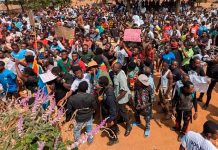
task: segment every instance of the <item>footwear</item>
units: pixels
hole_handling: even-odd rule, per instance
[[[125,132],[124,136],[129,136],[132,129],[132,127],[131,126],[127,128]]]
[[[205,110],[209,107],[208,106],[207,104],[204,104],[202,108]]]
[[[145,137],[148,137],[150,134],[150,129],[146,129],[144,132]]]
[[[203,102],[203,99],[201,98],[197,98],[198,103],[199,102]]]
[[[138,126],[142,123],[140,122],[133,122],[132,125],[134,126]]]
[[[93,142],[94,138],[93,135],[92,137],[88,137],[87,141],[89,145],[90,144]]]
[[[117,138],[116,140],[108,140],[110,141],[106,144],[109,146],[111,146],[118,143],[119,142]]]

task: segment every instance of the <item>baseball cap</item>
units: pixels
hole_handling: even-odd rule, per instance
[[[88,63],[88,68],[95,67],[99,66],[98,65],[96,62],[96,61],[93,60]]]
[[[206,121],[203,126],[203,130],[205,134],[206,133],[216,134],[218,129],[218,124],[210,120],[208,121]]]
[[[138,76],[138,79],[143,85],[148,86],[149,86],[149,80],[147,76],[143,74],[142,74]]]

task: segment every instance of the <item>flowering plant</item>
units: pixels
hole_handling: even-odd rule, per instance
[[[32,97],[25,98],[10,102],[9,105],[3,104],[1,105],[2,109],[0,109],[0,149],[4,150],[8,149],[25,150],[32,150],[55,149],[63,149],[66,147],[66,143],[63,142],[60,137],[60,131],[59,124],[64,115],[64,108],[57,109],[56,105],[54,101],[53,96],[47,96],[42,92],[39,89],[38,92]],[[42,107],[43,103],[50,103],[49,107],[45,111]]]

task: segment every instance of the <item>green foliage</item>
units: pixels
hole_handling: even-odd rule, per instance
[[[56,125],[51,125],[49,121],[45,121],[42,116],[46,113],[45,112],[41,107],[37,109],[37,114],[36,119],[32,119],[31,117],[32,113],[30,108],[24,111],[20,108],[15,107],[11,107],[5,111],[0,113],[0,149],[3,150],[37,150],[38,146],[38,142],[45,142],[45,149],[54,149],[54,147],[56,139],[58,139],[58,144],[57,142],[58,149],[62,150],[66,149],[67,142],[62,142],[60,137],[59,139],[60,133],[60,128]],[[23,124],[22,125],[23,130],[21,137],[18,131],[18,121],[21,116],[22,116],[23,120]],[[49,117],[53,120],[52,116]]]

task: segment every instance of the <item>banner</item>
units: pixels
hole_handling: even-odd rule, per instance
[[[55,32],[57,36],[58,37],[62,37],[69,40],[69,39],[73,39],[74,38],[75,30],[76,29],[73,29],[61,26],[56,26],[55,28]]]
[[[124,41],[139,42],[141,42],[141,29],[125,29],[124,34]]]

